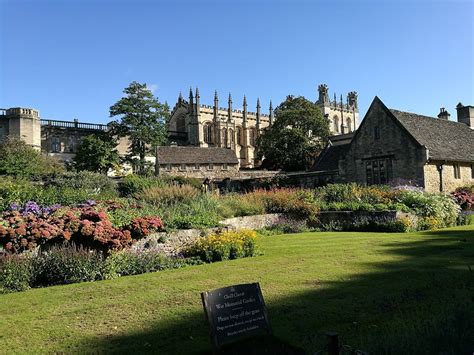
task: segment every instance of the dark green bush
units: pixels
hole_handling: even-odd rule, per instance
[[[47,174],[59,173],[65,171],[64,165],[54,158],[41,154],[40,152],[29,146],[21,139],[12,137],[8,137],[0,140],[0,175],[10,175],[24,177],[39,176]]]
[[[161,271],[159,270],[179,268],[195,262],[191,260],[189,261],[183,258],[173,258],[167,257],[153,250],[148,250],[127,250],[115,253],[107,258],[108,269],[121,276],[134,275],[150,272]]]
[[[99,195],[106,196],[110,198],[118,197],[117,183],[113,180],[105,175],[86,171],[82,171],[80,172],[70,172],[57,175],[48,179],[45,179],[44,184],[46,187],[53,186],[60,189],[70,188],[78,190],[85,190],[95,195]]]
[[[29,289],[32,276],[32,268],[31,257],[28,253],[23,255],[4,255],[0,256],[0,294],[4,293],[22,291]]]
[[[87,249],[73,245],[66,244],[62,246],[56,246],[47,251],[40,254],[33,259],[33,284],[36,286],[44,286],[64,284],[100,280],[108,278],[112,275],[108,269],[102,253],[97,251]]]
[[[147,177],[131,174],[122,179],[119,183],[119,189],[120,195],[125,197],[132,196],[143,191],[145,188],[158,187],[164,187],[168,185],[163,179],[155,177]]]

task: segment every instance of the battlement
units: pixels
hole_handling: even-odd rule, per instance
[[[16,116],[14,115],[21,116],[29,116],[35,118],[39,118],[39,111],[35,109],[29,108],[24,108],[16,107],[18,108],[1,109],[0,111],[2,111],[1,115],[12,116]]]

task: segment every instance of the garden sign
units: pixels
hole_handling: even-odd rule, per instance
[[[201,293],[202,300],[204,309],[210,328],[211,341],[215,350],[226,344],[245,338],[266,334],[271,334],[271,329],[268,320],[268,316],[260,287],[258,283],[235,285]]]

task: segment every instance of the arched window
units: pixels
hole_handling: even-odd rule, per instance
[[[224,147],[227,147],[228,145],[228,136],[227,131],[224,127],[224,129],[222,129],[222,138],[221,136],[222,142]]]
[[[351,132],[352,130],[351,119],[349,118],[347,118],[347,122],[346,120],[347,124],[348,132]]]
[[[242,128],[241,127],[237,127],[237,144],[242,146],[243,144]]]
[[[210,123],[206,123],[204,126],[204,142],[208,144],[211,144],[212,142],[212,124]]]
[[[251,128],[250,133],[250,145],[255,147],[256,146],[257,132],[255,128]]]
[[[334,131],[338,133],[339,131],[339,119],[337,115],[336,115],[333,117]]]
[[[235,139],[234,135],[234,131],[233,129],[229,129],[229,139],[230,147],[232,148],[234,144],[234,139]]]
[[[178,116],[176,125],[176,130],[179,132],[184,132],[186,131],[186,127],[185,120],[186,116],[184,114],[180,114],[182,115]]]

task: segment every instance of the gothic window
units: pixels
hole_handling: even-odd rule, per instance
[[[252,128],[250,131],[250,145],[255,147],[256,146],[257,132],[255,128]]]
[[[348,117],[346,121],[347,123],[348,132],[351,132],[352,130],[351,119],[349,118]]]
[[[222,168],[222,170],[228,170],[228,164],[227,163],[223,163]]]
[[[212,142],[212,124],[210,123],[206,123],[204,126],[204,142],[208,144],[211,144]]]
[[[61,150],[61,146],[59,137],[52,137],[51,140],[51,151],[54,152],[60,152]]]
[[[334,131],[338,133],[339,131],[339,119],[337,115],[336,115],[333,117]]]
[[[186,164],[182,163],[181,165],[180,163],[180,166],[179,170],[184,171],[186,171]]]
[[[186,130],[185,117],[187,117],[183,114],[179,116],[178,116],[177,120],[176,129],[178,132],[185,132]]]
[[[234,144],[234,131],[233,129],[229,129],[229,137],[230,147],[232,148]]]
[[[243,142],[242,129],[241,127],[237,127],[237,144],[242,145],[240,146],[244,145]]]
[[[378,159],[370,160],[366,161],[366,184],[368,185],[381,184],[385,184],[392,179],[392,162],[391,158],[385,158],[383,159]]]
[[[226,129],[224,129],[226,128],[222,129],[222,138],[221,136],[222,142],[224,147],[228,147],[228,133]]]

